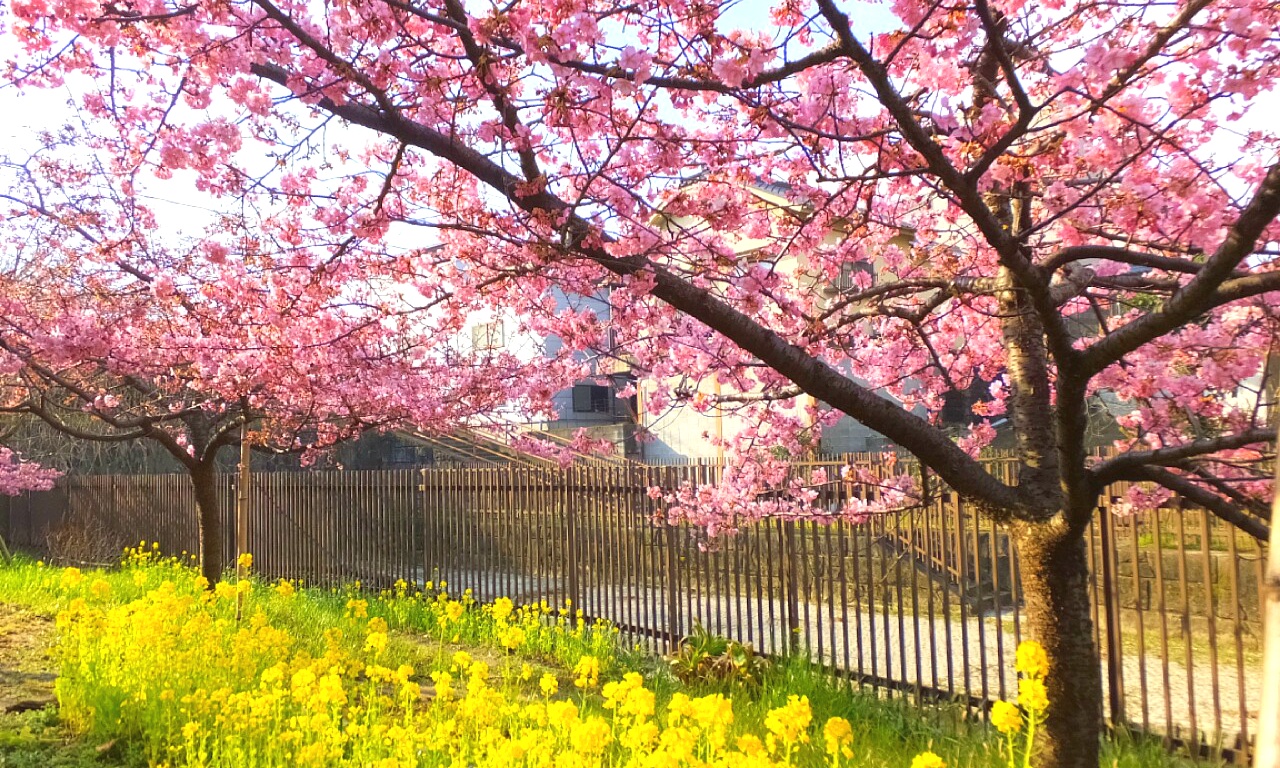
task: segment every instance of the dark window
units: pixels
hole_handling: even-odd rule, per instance
[[[611,389],[604,385],[574,385],[572,394],[573,400],[573,411],[579,413],[610,413]]]
[[[954,390],[944,393],[944,403],[940,415],[943,422],[954,425],[964,425],[977,423],[979,419],[972,411],[973,405],[990,400],[990,384],[975,378],[970,387],[964,390]]]

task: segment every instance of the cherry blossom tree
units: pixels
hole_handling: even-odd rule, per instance
[[[170,454],[190,476],[196,501],[202,573],[212,585],[224,572],[222,510],[216,477],[221,450],[247,439],[256,451],[312,454],[367,430],[408,424],[431,434],[480,420],[511,400],[501,381],[517,376],[550,394],[571,374],[545,359],[532,368],[498,349],[479,357],[438,340],[451,329],[411,314],[412,322],[400,320],[375,285],[354,285],[349,275],[330,281],[319,276],[342,268],[331,248],[320,263],[315,253],[253,238],[244,219],[222,219],[194,242],[165,236],[150,210],[118,189],[127,179],[88,162],[62,140],[53,142],[21,163],[7,163],[7,219],[2,229],[6,267],[0,280],[0,412],[24,414],[73,439],[98,442],[150,441]],[[0,448],[0,493],[49,487],[59,473],[19,459],[7,448]],[[545,401],[526,398],[526,408],[548,407]]]
[[[1096,765],[1101,682],[1090,625],[1084,533],[1108,483],[1138,481],[1135,506],[1175,493],[1260,538],[1265,536],[1271,385],[1266,376],[1276,340],[1280,133],[1264,121],[1280,65],[1280,9],[1266,0],[1175,0],[1169,3],[898,0],[856,7],[836,0],[781,0],[768,8],[705,0],[568,0],[488,4],[443,0],[352,0],[320,4],[292,0],[14,0],[8,35],[23,50],[6,72],[19,88],[67,87],[88,119],[111,126],[111,172],[187,181],[234,210],[262,210],[261,235],[312,254],[305,285],[338,285],[352,277],[409,275],[437,318],[460,318],[478,305],[501,307],[574,349],[622,355],[641,377],[648,409],[683,400],[700,409],[731,402],[759,425],[737,437],[732,487],[671,492],[677,514],[720,531],[792,508],[772,502],[789,481],[777,456],[806,450],[824,424],[844,414],[884,435],[943,479],[972,507],[1006,525],[1017,541],[1031,633],[1046,646],[1051,664],[1044,766]],[[1087,451],[1091,403],[1108,402],[1125,434],[1115,458],[1093,461]],[[992,475],[975,456],[1006,419],[1019,456],[1016,485]],[[970,434],[958,440],[936,420],[949,393],[984,389]],[[551,290],[608,296],[611,316],[549,309]],[[791,204],[764,209],[745,188],[762,179],[784,185]],[[529,396],[545,379],[505,381],[509,394]],[[716,397],[671,381],[724,384]],[[441,246],[429,252],[392,246],[416,240]],[[893,503],[909,503],[915,490],[902,481]]]

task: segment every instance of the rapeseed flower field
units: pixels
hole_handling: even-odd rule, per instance
[[[1043,718],[1043,651],[1028,643],[1018,651],[1021,701],[997,704],[988,726],[961,732],[870,694],[850,691],[798,662],[780,664],[760,687],[681,685],[660,662],[624,648],[614,626],[588,621],[571,605],[517,605],[507,597],[482,606],[467,591],[454,595],[447,584],[397,585],[380,593],[363,592],[358,584],[337,590],[255,578],[250,557],[237,564],[247,577],[209,585],[187,564],[144,545],[128,551],[121,567],[105,571],[45,567],[41,562],[0,569],[0,599],[37,606],[57,615],[57,692],[62,721],[86,739],[125,743],[141,764],[171,768],[257,768],[327,766],[478,768],[908,768],[1034,765],[1034,728]]]

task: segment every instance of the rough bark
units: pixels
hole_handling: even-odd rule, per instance
[[[1037,764],[1059,768],[1097,768],[1099,761],[1099,731],[1102,720],[1100,663],[1094,641],[1090,607],[1088,562],[1084,538],[1070,527],[1061,514],[1046,522],[1014,524],[1014,534],[1018,549],[1018,563],[1026,610],[1026,628],[1029,636],[1044,645],[1050,666],[1046,681],[1051,708],[1037,739]]]
[[[190,469],[190,478],[193,486],[199,523],[200,559],[201,572],[212,587],[222,575],[225,565],[223,561],[223,538],[221,508],[216,479],[216,468],[213,461],[205,461],[197,464]]]
[[[1261,598],[1264,621],[1264,657],[1262,673],[1262,693],[1256,729],[1256,751],[1254,761],[1255,768],[1280,768],[1280,491],[1273,491],[1268,562]],[[1276,461],[1276,488],[1280,490],[1280,459]]]

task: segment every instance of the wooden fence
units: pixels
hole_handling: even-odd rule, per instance
[[[452,593],[469,587],[481,601],[506,595],[520,602],[571,602],[588,616],[606,618],[655,652],[666,652],[696,625],[749,642],[769,654],[805,652],[834,675],[906,696],[956,700],[975,707],[1015,694],[1014,650],[1022,635],[1022,604],[1014,543],[1002,528],[977,516],[945,488],[925,507],[854,523],[805,520],[759,522],[733,536],[707,541],[696,529],[654,523],[660,508],[647,489],[719,481],[720,467],[707,463],[678,466],[578,466],[562,469],[511,466],[448,469],[257,474],[252,478],[246,540],[260,574],[321,583],[359,581],[375,589],[398,581],[446,583]],[[1108,719],[1197,749],[1245,760],[1260,689],[1259,591],[1265,558],[1262,545],[1197,509],[1174,507],[1126,518],[1108,513],[1117,489],[1106,495],[1088,535],[1097,640],[1103,656]],[[198,551],[193,496],[185,476],[71,478],[55,491],[12,499],[0,530],[13,545],[43,549],[64,560],[109,561],[126,545],[157,540],[165,552]],[[229,562],[234,554],[234,476],[221,478]],[[837,481],[821,487],[817,507],[836,510],[850,490]],[[798,465],[797,472],[823,467],[834,479],[842,463]]]

